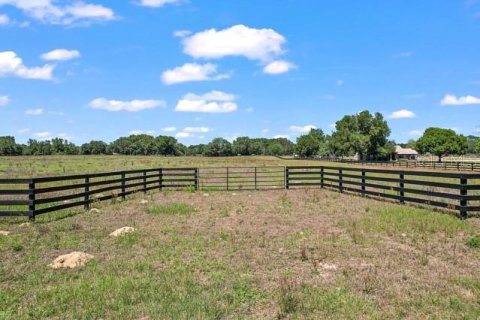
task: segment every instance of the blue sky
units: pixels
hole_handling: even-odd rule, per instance
[[[13,135],[22,143],[30,138],[45,139],[57,136],[66,138],[78,144],[94,139],[110,141],[133,132],[173,135],[186,145],[209,142],[213,137],[222,136],[231,139],[238,136],[265,137],[287,136],[292,140],[312,127],[319,127],[329,134],[335,121],[346,115],[366,109],[384,114],[392,130],[391,138],[401,142],[418,137],[425,128],[432,126],[452,128],[463,134],[480,134],[480,0],[376,0],[364,1],[318,0],[242,0],[152,0],[106,1],[0,0],[0,135]]]

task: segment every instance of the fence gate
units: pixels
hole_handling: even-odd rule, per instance
[[[285,189],[285,167],[280,167],[214,167],[210,168],[199,168],[199,186],[201,190],[224,190],[228,191],[232,190],[250,190],[281,189]]]

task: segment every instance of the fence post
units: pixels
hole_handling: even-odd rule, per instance
[[[89,210],[90,208],[90,196],[89,198],[90,187],[89,182],[90,184],[90,179],[87,175],[87,177],[85,177],[85,181],[84,196],[84,210]]]
[[[199,169],[197,168],[195,168],[195,190],[198,191],[199,189]]]
[[[228,192],[229,190],[229,169],[227,166],[226,171],[226,186]]]
[[[365,196],[365,192],[366,188],[365,186],[366,180],[366,171],[364,170],[362,170],[362,178],[361,183],[362,195]]]
[[[404,174],[402,171],[400,174],[399,188],[400,186],[400,203],[404,204],[405,203],[404,198]]]
[[[163,187],[163,171],[160,167],[159,172],[159,190],[161,191]]]
[[[285,174],[284,176],[285,188],[288,189],[290,188],[289,183],[289,168],[287,167],[285,167]]]
[[[321,188],[324,188],[324,167],[321,167],[321,182],[320,180],[321,184]]]
[[[147,173],[145,169],[143,172],[143,191],[146,195],[147,191],[147,179],[146,177]]]
[[[29,220],[33,222],[34,220],[35,222],[35,181],[36,180],[32,179],[29,184],[29,196],[28,194],[29,201],[31,201],[29,205]]]
[[[125,196],[126,191],[125,184],[126,175],[127,174],[123,173],[121,175],[121,180],[122,180],[121,184],[122,200],[125,201],[126,199],[126,194]]]
[[[341,169],[337,170],[339,171],[339,191],[342,192],[343,192],[343,170]]]
[[[254,187],[256,191],[257,189],[257,167],[255,167],[254,170]]]
[[[460,219],[465,220],[468,216],[468,214],[466,208],[468,204],[468,202],[465,197],[468,195],[468,188],[467,190],[468,181],[466,176],[462,176],[460,179],[461,188],[460,191],[461,198],[460,201]]]

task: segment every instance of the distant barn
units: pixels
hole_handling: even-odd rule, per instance
[[[395,147],[395,151],[392,156],[392,160],[417,160],[418,154],[419,153],[415,150],[410,148],[402,148],[402,147],[398,145]]]

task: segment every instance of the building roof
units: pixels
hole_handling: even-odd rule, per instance
[[[416,150],[409,148],[402,148],[401,146],[397,145],[395,148],[395,153],[399,155],[418,155],[418,152]]]

